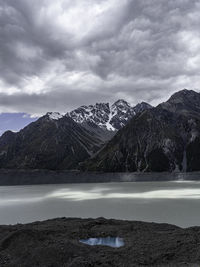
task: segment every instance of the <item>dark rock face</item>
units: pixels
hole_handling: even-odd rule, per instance
[[[164,103],[160,104],[160,105],[162,108],[172,112],[180,113],[195,116],[199,116],[200,110],[200,94],[192,90],[190,90],[184,89],[172,95],[168,101]]]
[[[6,132],[0,139],[0,168],[18,168],[51,169],[68,169],[77,168],[78,164],[88,158],[99,149],[105,140],[102,140],[100,133],[91,132],[75,122],[70,118],[66,116],[60,116],[50,113],[35,122],[32,123],[19,132],[18,133]]]
[[[115,220],[111,219],[107,220],[103,218],[93,219],[71,219],[62,218],[24,225],[4,226],[0,226],[0,266],[5,267],[13,267],[18,266],[25,267],[34,266],[43,267],[52,266],[57,267],[64,266],[75,267],[79,266],[88,267],[94,267],[98,266],[107,267],[112,266],[119,267],[124,266],[128,267],[135,266],[178,266],[182,267],[187,266],[199,266],[200,262],[200,227],[195,227],[184,229],[172,225],[151,223],[123,221]],[[115,237],[118,236],[124,239],[125,243],[125,247],[114,248],[103,246],[89,246],[79,242],[80,239],[86,239],[92,237],[105,237],[107,236]]]
[[[84,168],[88,170],[115,171],[153,171],[157,172],[166,171],[195,171],[200,170],[200,155],[199,151],[200,145],[200,94],[193,91],[184,90],[175,94],[166,102],[161,104],[155,108],[149,109],[135,116],[125,127],[121,129],[105,147],[94,157],[85,164]]]
[[[136,114],[140,113],[144,111],[152,108],[152,106],[145,102],[140,102],[142,103],[137,104],[133,109],[135,113]]]

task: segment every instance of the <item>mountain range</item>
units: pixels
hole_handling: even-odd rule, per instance
[[[94,105],[82,106],[74,110],[63,115],[55,112],[50,112],[36,121],[30,124],[20,131],[16,133],[9,131],[5,132],[0,138],[0,168],[47,169],[80,169],[84,171],[125,172],[130,172],[195,171],[200,170],[200,94],[194,91],[184,89],[174,94],[165,102],[153,107],[148,104],[143,102],[133,107],[124,100],[119,100],[110,106],[109,103],[98,103]]]
[[[84,106],[82,106],[70,112],[69,115],[74,121],[78,123],[91,122],[97,125],[102,128],[113,131],[117,131],[126,125],[129,119],[130,119],[135,115],[140,112],[144,111],[144,110],[152,108],[152,106],[147,103],[144,102],[140,103],[133,107],[127,102],[126,101],[121,99],[121,100],[116,101],[115,103],[110,106],[109,103],[98,103],[94,105]]]
[[[110,107],[108,103],[101,103],[88,106],[83,106],[73,111],[63,115],[57,112],[48,112],[46,115],[31,123],[23,129],[16,133],[11,131],[6,131],[0,138],[0,168],[43,169],[77,169],[80,163],[94,155],[109,140],[114,136],[118,128],[123,127],[128,121],[128,120],[138,112],[147,108],[152,108],[146,103],[142,103],[132,108],[125,100],[119,100]]]
[[[137,171],[144,172],[179,171],[196,171],[200,170],[200,94],[191,90],[182,90],[171,96],[169,100],[161,104],[154,108],[146,110],[138,114],[131,119],[128,124],[124,127],[106,144],[102,150],[84,164],[84,168],[88,170],[115,171],[123,172],[128,171],[133,172]]]

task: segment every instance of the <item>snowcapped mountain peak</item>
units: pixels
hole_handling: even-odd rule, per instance
[[[113,106],[130,106],[130,104],[126,101],[122,99],[117,100],[116,102],[114,102]]]
[[[112,113],[114,111],[115,113],[116,109],[119,113],[119,111],[123,113],[126,113],[129,109],[130,111],[131,107],[129,103],[124,100],[121,99],[117,101],[113,104],[112,103],[111,109]]]
[[[80,123],[91,122],[99,126],[100,127],[110,131],[116,131],[126,125],[127,121],[139,112],[144,110],[147,108],[151,107],[148,103],[143,103],[139,104],[142,105],[135,110],[135,107],[131,107],[131,105],[126,101],[122,99],[120,99],[111,105],[108,103],[96,103],[95,105],[83,106],[80,107],[72,111],[68,114],[75,122]]]
[[[80,107],[70,112],[69,115],[72,119],[78,123],[88,122],[92,122],[100,126],[104,125],[107,120],[108,122],[110,110],[109,103],[96,103],[95,105],[83,106]]]
[[[46,114],[50,120],[57,120],[62,118],[64,116],[58,112],[49,112]]]
[[[121,99],[117,101],[111,106],[111,109],[109,119],[110,119],[109,122],[115,130],[119,130],[121,128],[126,125],[127,121],[135,115],[135,113],[133,109],[129,103],[126,101]]]

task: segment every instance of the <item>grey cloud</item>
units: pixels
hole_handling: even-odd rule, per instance
[[[14,111],[22,112],[26,109],[26,113],[31,114],[38,116],[43,115],[49,111],[56,111],[65,113],[81,105],[95,103],[97,99],[101,102],[105,100],[106,96],[100,92],[98,93],[91,93],[87,94],[83,93],[77,91],[72,94],[69,92],[58,91],[57,93],[53,92],[46,94],[39,94],[41,95],[35,94],[30,95],[28,94],[16,94],[11,97],[4,93],[0,93],[0,112],[16,112]],[[89,100],[85,99],[89,96]]]
[[[169,94],[184,87],[195,88],[199,85],[200,43],[200,5],[198,0],[147,0],[104,0],[100,1],[82,0],[71,1],[63,0],[48,1],[44,0],[0,0],[0,86],[0,111],[18,111],[36,114],[41,114],[51,110],[66,111],[79,105],[102,101],[113,101],[120,97],[124,97],[132,103],[139,101],[148,101],[154,104],[167,98]],[[42,88],[28,89],[26,82],[35,77],[42,83]],[[98,8],[104,10],[98,14]],[[52,2],[55,6],[51,9]],[[17,89],[12,91],[12,87]],[[93,17],[96,11],[97,15]]]

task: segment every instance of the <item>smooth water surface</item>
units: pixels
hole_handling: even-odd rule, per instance
[[[100,237],[98,238],[94,238],[84,239],[80,240],[81,243],[86,244],[92,246],[98,245],[107,246],[115,248],[118,248],[124,246],[124,242],[122,238],[116,237]]]
[[[121,183],[82,184],[45,185],[19,186],[4,186],[0,187],[0,224],[8,224],[23,223],[59,217],[72,217],[93,218],[100,217],[121,219],[163,222],[174,224],[185,227],[189,226],[200,225],[200,214],[199,210],[200,204],[200,182],[188,181],[181,181],[177,182],[143,182]]]

